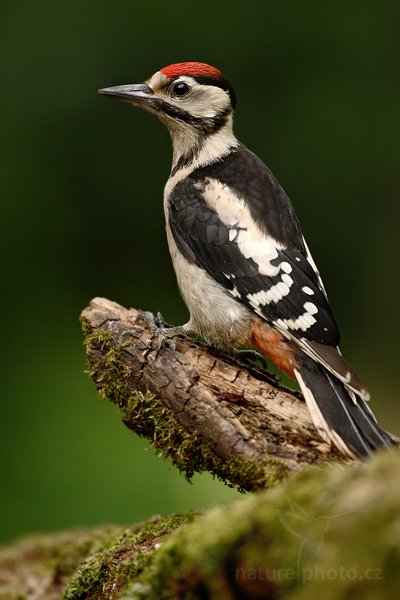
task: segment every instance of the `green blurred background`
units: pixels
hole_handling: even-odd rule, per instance
[[[22,533],[111,522],[130,523],[157,513],[205,507],[237,495],[207,475],[195,477],[191,486],[122,424],[112,405],[100,400],[86,374],[78,315],[93,296],[102,295],[126,305],[161,311],[169,322],[180,324],[187,316],[178,294],[164,236],[162,191],[170,166],[170,141],[167,133],[153,116],[95,95],[99,87],[143,81],[155,71],[172,62],[195,59],[217,65],[234,84],[239,99],[235,129],[240,139],[264,158],[294,201],[308,240],[322,272],[342,332],[344,353],[365,378],[373,394],[373,408],[385,427],[400,432],[397,392],[399,322],[397,318],[399,241],[399,125],[400,73],[399,12],[395,2],[208,2],[161,2],[49,0],[2,0],[0,17],[2,258],[3,299],[0,458],[0,538],[2,542]]]

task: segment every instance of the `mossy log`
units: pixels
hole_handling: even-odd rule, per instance
[[[234,486],[259,492],[202,514],[160,516],[128,528],[106,526],[92,531],[75,531],[26,539],[0,550],[0,600],[236,600],[271,599],[306,600],[322,594],[325,599],[360,598],[367,600],[397,597],[400,586],[400,452],[379,453],[364,464],[343,460],[318,440],[303,402],[267,373],[240,366],[229,356],[222,355],[189,339],[181,339],[176,351],[164,347],[158,355],[154,352],[150,332],[136,323],[137,311],[97,298],[83,314],[89,370],[98,390],[117,405],[127,426],[150,439],[155,446],[189,477],[194,471],[207,469]],[[274,489],[259,489],[283,479]]]
[[[124,424],[140,435],[148,438],[159,453],[168,458],[189,478],[194,472],[207,470],[228,483],[244,490],[253,490],[266,487],[311,464],[322,464],[333,460],[350,465],[350,460],[341,456],[321,440],[314,428],[306,406],[300,394],[283,387],[277,378],[264,370],[239,364],[234,357],[211,348],[188,337],[180,336],[175,350],[163,346],[157,355],[151,330],[141,321],[137,322],[138,310],[128,309],[103,298],[95,298],[82,313],[82,322],[86,338],[88,370],[100,394],[114,402],[121,412]]]
[[[400,456],[398,452],[379,454],[366,463],[343,468],[337,464],[302,471],[270,490],[264,490],[240,499],[229,505],[215,508],[206,513],[158,517],[129,528],[109,527],[92,531],[78,531],[23,540],[0,551],[0,600],[220,600],[306,600],[321,596],[327,600],[350,598],[373,600],[398,597],[400,586]]]

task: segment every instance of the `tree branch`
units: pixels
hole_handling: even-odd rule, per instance
[[[101,395],[113,401],[122,413],[124,424],[139,434],[150,439],[154,447],[189,477],[196,471],[208,470],[222,479],[242,489],[252,490],[272,484],[292,471],[297,471],[310,464],[319,464],[335,460],[347,464],[351,462],[332,450],[320,439],[313,426],[306,406],[299,393],[284,388],[273,375],[259,369],[238,364],[232,357],[186,337],[179,336],[176,351],[164,346],[157,355],[153,347],[152,334],[143,322],[136,323],[138,313],[137,309],[126,309],[115,303],[102,298],[95,298],[83,312],[81,317],[86,338],[88,371]]]

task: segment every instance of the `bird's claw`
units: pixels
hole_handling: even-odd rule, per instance
[[[176,350],[176,341],[174,338],[178,335],[184,333],[183,327],[165,327],[165,321],[161,313],[159,312],[155,315],[149,311],[140,311],[136,319],[136,322],[140,321],[144,321],[147,325],[155,338],[155,350],[157,356],[163,344],[167,344],[172,350]]]
[[[137,316],[135,322],[136,323],[141,321],[145,322],[149,329],[155,334],[165,323],[162,314],[158,311],[156,315],[149,311],[140,311]]]

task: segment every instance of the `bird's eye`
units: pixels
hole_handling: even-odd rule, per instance
[[[190,90],[190,88],[188,84],[184,82],[178,82],[173,85],[172,90],[172,91],[175,96],[182,97],[188,94]]]

